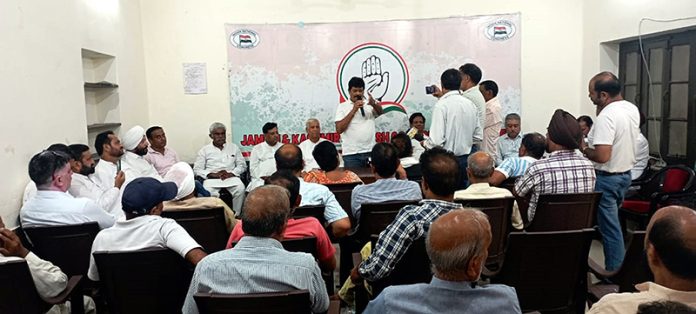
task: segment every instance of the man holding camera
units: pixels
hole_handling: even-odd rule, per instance
[[[365,87],[365,83],[363,79],[358,77],[353,77],[348,81],[349,95],[350,99],[338,105],[335,118],[336,132],[341,135],[341,139],[344,163],[345,167],[366,167],[368,158],[372,148],[375,144],[375,118],[384,112],[379,102],[368,94],[367,101],[364,93]]]
[[[467,158],[475,141],[481,142],[483,134],[479,121],[479,115],[475,103],[464,97],[460,89],[462,74],[456,69],[447,69],[441,76],[442,94],[433,109],[429,138],[421,143],[427,149],[440,146],[456,155],[461,173],[465,173],[467,166]],[[466,188],[468,183],[466,175],[461,175],[458,189]]]

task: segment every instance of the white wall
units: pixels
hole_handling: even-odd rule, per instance
[[[2,0],[0,4],[0,53],[3,65],[0,69],[0,173],[4,174],[0,188],[0,215],[8,226],[15,226],[23,190],[28,181],[27,166],[31,156],[53,143],[85,143],[87,139],[82,70],[81,48],[87,48],[116,56],[122,121],[125,128],[137,123],[146,125],[148,121],[144,65],[140,19],[139,1],[97,0],[33,1],[29,0]]]
[[[523,113],[535,113],[523,117],[523,130],[544,130],[554,109],[562,106],[573,113],[578,111],[582,82],[579,65],[582,57],[582,1],[468,1],[376,0],[367,1],[321,0],[288,1],[248,0],[227,1],[211,0],[188,1],[182,0],[149,0],[142,3],[143,29],[151,123],[164,126],[170,143],[184,160],[193,161],[197,150],[208,142],[207,129],[211,122],[218,121],[229,124],[230,118],[226,46],[224,23],[296,23],[361,21],[428,18],[521,12],[522,62],[521,70]],[[204,62],[208,64],[208,95],[183,95],[181,67],[183,62]]]
[[[688,0],[655,1],[647,0],[588,0],[583,2],[584,17],[583,52],[581,73],[584,84],[581,88],[583,92],[579,100],[582,105],[581,109],[582,113],[594,116],[595,109],[588,97],[588,83],[590,78],[599,72],[606,70],[618,73],[618,42],[637,39],[639,22],[641,18],[649,18],[666,20],[689,17],[696,17],[696,1]],[[646,35],[696,25],[696,18],[688,21],[665,23],[659,23],[648,21],[644,22],[641,28],[641,34]]]

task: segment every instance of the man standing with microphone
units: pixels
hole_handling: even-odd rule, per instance
[[[365,84],[364,79],[357,77],[353,77],[348,81],[349,95],[350,99],[338,105],[335,118],[336,132],[341,135],[341,139],[344,163],[345,167],[366,167],[368,158],[372,149],[375,144],[375,118],[384,112],[380,104],[368,94],[367,101],[364,94]]]

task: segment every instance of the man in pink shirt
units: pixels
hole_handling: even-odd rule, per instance
[[[336,267],[335,250],[327,233],[319,221],[315,218],[311,217],[306,218],[296,219],[290,218],[287,222],[287,226],[284,235],[284,239],[294,239],[308,237],[317,237],[317,243],[316,241],[319,262],[319,266],[323,272],[333,271]],[[276,172],[267,179],[266,183],[280,186],[289,190],[290,194],[290,204],[292,204],[293,210],[301,204],[300,185],[299,180],[292,172],[285,170],[281,170]],[[234,243],[239,241],[244,235],[242,227],[245,218],[242,215],[242,220],[236,224],[231,234],[227,244],[228,249],[232,247]]]
[[[153,126],[146,130],[146,136],[150,144],[148,148],[148,152],[144,157],[147,161],[155,167],[160,176],[164,177],[164,176],[175,163],[179,162],[179,157],[175,151],[167,147],[167,140],[166,135],[162,127],[158,126]]]

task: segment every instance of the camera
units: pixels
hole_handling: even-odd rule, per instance
[[[426,86],[425,88],[426,94],[433,94],[435,91],[435,86],[433,85],[429,86]]]

